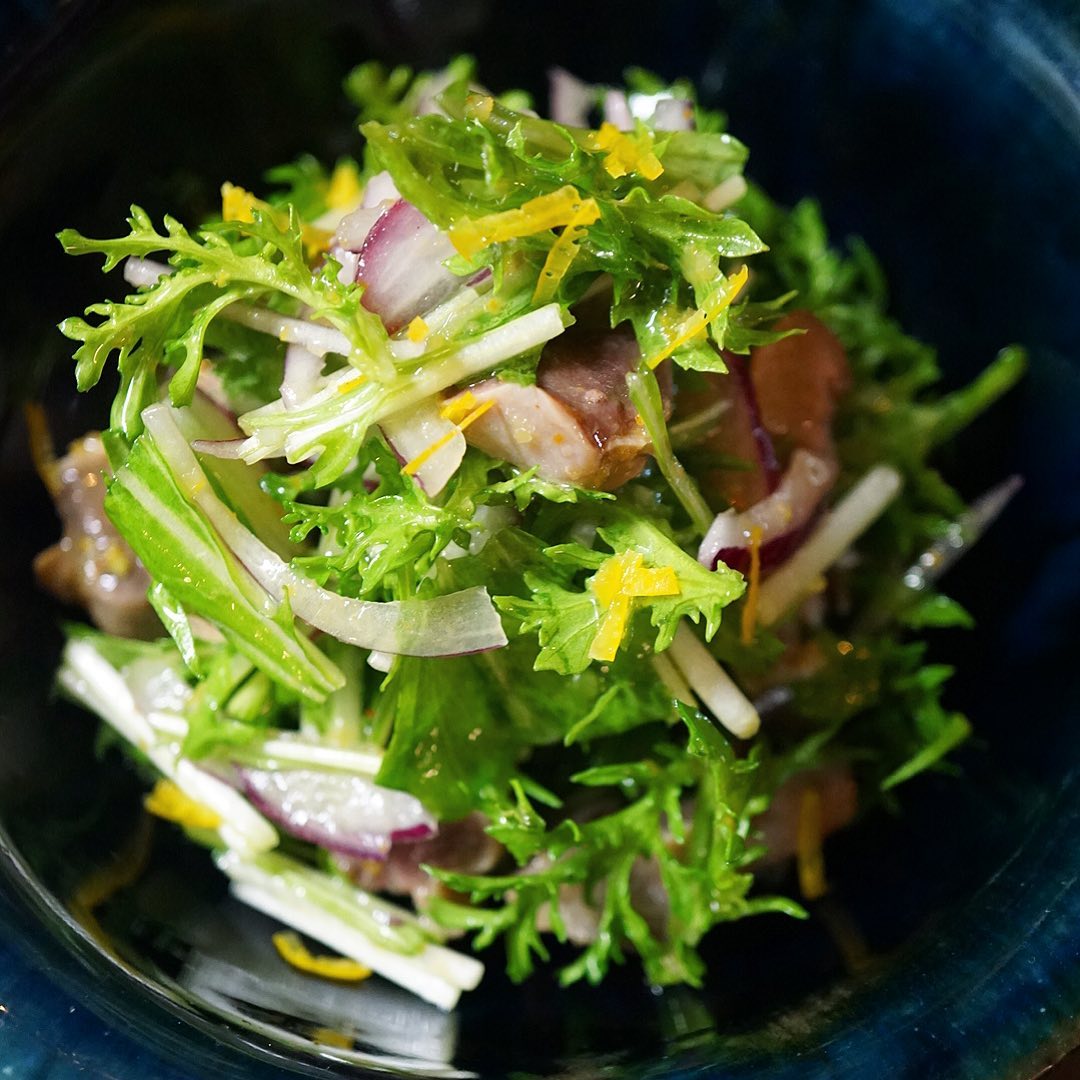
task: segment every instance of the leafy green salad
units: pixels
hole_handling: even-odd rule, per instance
[[[361,65],[345,83],[361,114],[359,157],[325,167],[309,157],[270,171],[259,194],[223,180],[221,216],[192,228],[132,206],[127,235],[101,241],[62,231],[67,253],[100,255],[134,290],[61,323],[74,343],[79,390],[119,376],[109,425],[42,466],[65,524],[65,540],[38,558],[38,576],[63,597],[86,603],[97,626],[70,626],[58,682],[66,694],[99,716],[147,779],[146,808],[206,847],[237,897],[285,925],[274,941],[287,962],[337,979],[381,975],[447,1010],[482,978],[481,952],[521,981],[561,942],[559,980],[600,982],[613,964],[639,963],[652,984],[702,983],[701,941],[716,924],[767,913],[798,918],[826,890],[822,839],[962,743],[970,724],[942,700],[950,670],[928,659],[922,631],[971,621],[936,585],[941,573],[999,512],[1016,485],[1009,480],[968,507],[931,464],[934,450],[1009,388],[1023,371],[1023,352],[1009,347],[968,387],[941,396],[935,354],[889,318],[881,271],[863,244],[833,249],[813,200],[785,210],[743,176],[748,151],[686,85],[630,70],[625,88],[599,87],[553,71],[548,120],[523,93],[491,94],[463,58],[436,74]]]

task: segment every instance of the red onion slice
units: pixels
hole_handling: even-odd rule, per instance
[[[361,248],[356,280],[365,285],[362,302],[367,309],[380,316],[391,334],[445,299],[464,284],[463,280],[450,273],[443,264],[456,253],[450,239],[409,202],[398,199],[372,226]]]
[[[403,465],[423,459],[412,474],[429,497],[437,495],[457,471],[466,451],[466,438],[457,427],[442,415],[437,404],[431,399],[403,413],[394,414],[380,422],[380,428]]]
[[[596,103],[598,94],[596,88],[582,81],[560,66],[549,70],[549,104],[551,119],[556,123],[570,127],[585,128],[589,127],[589,112]]]
[[[483,267],[465,281],[465,285],[469,287],[476,287],[488,281],[492,276],[492,271],[490,267]]]
[[[294,836],[334,852],[358,858],[385,860],[393,843],[408,843],[431,838],[437,833],[437,822],[416,798],[406,793],[382,787],[361,776],[342,772],[324,772],[301,769],[269,770],[242,767],[239,772],[245,794],[259,811]]]
[[[715,569],[719,561],[743,573],[749,567],[751,535],[755,526],[761,530],[760,551],[762,568],[767,569],[777,565],[792,554],[810,525],[823,497],[835,481],[837,469],[833,462],[800,449],[795,451],[780,484],[773,493],[740,514],[731,509],[718,514],[699,547],[698,561],[710,569]]]
[[[228,460],[236,460],[240,458],[240,450],[246,440],[242,437],[233,439],[221,440],[197,439],[192,441],[191,446],[197,452],[221,459]]]
[[[775,491],[781,479],[781,470],[771,438],[762,421],[760,408],[746,359],[735,354],[725,354],[725,361],[728,365],[730,374],[736,381],[749,424],[749,428],[758,463],[764,475],[767,489],[771,493]]]
[[[626,94],[619,90],[610,90],[605,93],[603,106],[604,120],[623,131],[628,131],[634,128],[634,121]]]

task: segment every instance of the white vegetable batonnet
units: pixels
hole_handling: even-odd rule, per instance
[[[508,641],[486,589],[477,587],[430,599],[379,603],[344,597],[319,586],[286,563],[240,523],[235,514],[217,497],[177,424],[169,405],[157,404],[144,409],[143,422],[187,497],[202,510],[219,536],[263,589],[279,604],[287,596],[294,615],[342,641],[365,648],[416,656],[462,655],[502,647]]]
[[[461,345],[427,359],[389,385],[358,377],[352,370],[336,372],[323,380],[322,387],[303,408],[289,414],[279,400],[240,416],[240,426],[249,435],[242,455],[247,462],[282,456],[294,464],[322,453],[324,439],[353,425],[377,424],[383,418],[403,411],[455,385],[468,380],[505,361],[541,346],[565,330],[560,304],[552,303],[513,319]]]
[[[462,991],[476,988],[485,968],[480,961],[436,944],[428,944],[419,952],[411,955],[386,948],[343,919],[319,906],[303,888],[291,888],[280,876],[267,873],[253,862],[229,852],[216,858],[217,865],[232,880],[234,895],[241,900],[359,963],[443,1009],[453,1009]],[[349,889],[357,902],[372,901],[361,889]],[[397,909],[403,921],[415,921],[415,917],[403,909]],[[342,883],[326,878],[325,886],[343,890]],[[379,908],[393,911],[394,906],[380,899]],[[302,868],[299,875],[309,878],[317,872]]]
[[[263,740],[250,744],[251,751],[270,768],[310,767],[325,771],[342,771],[372,778],[377,774],[382,762],[382,751],[376,748],[346,748],[330,745],[323,741],[316,741],[291,732],[280,731]]]
[[[760,726],[760,718],[756,709],[706,647],[687,623],[682,621],[666,654],[681,674],[695,695],[712,713],[721,724],[739,738],[747,739],[756,734]]]
[[[324,359],[302,345],[292,344],[286,348],[284,363],[283,379],[280,388],[281,399],[286,409],[293,410],[303,405],[314,393],[318,386],[318,380],[324,365]]]
[[[757,619],[762,626],[769,626],[814,590],[821,576],[881,514],[899,493],[903,482],[900,474],[891,466],[881,465],[873,468],[839,501],[793,555],[769,577],[762,582],[758,598]]]

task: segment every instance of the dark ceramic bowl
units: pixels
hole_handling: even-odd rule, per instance
[[[182,1],[149,5],[107,3],[9,7],[0,142],[0,294],[4,552],[0,648],[0,1057],[5,1077],[242,1077],[397,1069],[427,1074],[630,1076],[1006,1078],[1032,1076],[1080,1038],[1080,782],[1080,531],[1080,214],[1080,12],[1073,2],[854,0],[664,3],[633,11],[627,3],[509,5],[486,0],[319,4]],[[222,178],[256,186],[263,168],[308,149],[329,159],[356,146],[338,83],[353,61],[372,56],[432,65],[461,49],[474,50],[491,85],[541,88],[545,67],[557,61],[587,77],[612,80],[630,62],[693,77],[753,149],[752,173],[782,200],[818,194],[837,237],[859,232],[881,254],[901,321],[940,347],[949,382],[966,380],[1009,340],[1028,343],[1033,361],[1025,384],[945,455],[941,464],[971,496],[1013,470],[1028,478],[1024,491],[997,528],[955,572],[950,589],[978,616],[979,630],[935,641],[937,655],[961,668],[949,700],[972,716],[979,735],[959,758],[960,776],[926,776],[903,789],[901,816],[876,815],[829,844],[833,894],[804,925],[767,917],[718,935],[705,989],[652,994],[629,967],[602,988],[559,991],[546,975],[515,989],[495,974],[449,1018],[384,987],[341,990],[287,972],[268,951],[266,922],[229,904],[208,860],[160,830],[144,875],[100,910],[93,932],[73,921],[58,898],[129,844],[138,785],[112,757],[94,758],[92,722],[49,698],[62,615],[32,588],[29,558],[55,536],[55,521],[27,463],[15,401],[43,395],[61,439],[105,415],[103,398],[74,401],[66,344],[52,327],[102,291],[95,266],[62,258],[51,234],[67,224],[98,236],[118,230],[129,200],[195,220],[212,205]],[[856,927],[870,955],[844,958],[842,926]]]

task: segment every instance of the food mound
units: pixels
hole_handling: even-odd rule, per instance
[[[884,792],[937,764],[969,734],[969,722],[942,702],[947,670],[927,660],[921,630],[971,621],[935,582],[1009,500],[1010,480],[967,507],[931,464],[933,451],[1016,381],[1024,356],[1008,348],[971,386],[940,396],[935,355],[888,318],[881,273],[863,245],[831,249],[815,202],[784,210],[742,175],[748,151],[686,86],[634,71],[625,90],[590,85],[554,71],[549,120],[521,93],[491,94],[463,59],[432,75],[362,65],[346,83],[361,113],[362,157],[325,168],[309,157],[271,171],[262,196],[225,182],[220,217],[194,228],[132,208],[128,235],[105,241],[62,232],[68,253],[102,255],[133,290],[65,321],[83,391],[114,367],[120,379],[108,426],[40,465],[64,523],[64,540],[38,558],[38,577],[64,600],[85,604],[97,628],[72,627],[58,677],[63,692],[100,717],[153,783],[144,806],[207,848],[237,897],[340,956],[318,956],[292,932],[274,936],[285,961],[332,978],[360,978],[372,971],[447,1009],[480,980],[483,963],[451,941],[483,951],[500,937],[515,981],[548,958],[548,936],[576,946],[559,979],[596,981],[631,957],[653,983],[702,982],[701,941],[715,925],[766,912],[797,916],[827,888],[821,842]]]

